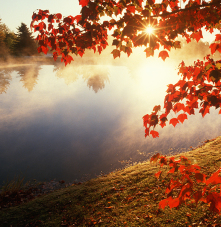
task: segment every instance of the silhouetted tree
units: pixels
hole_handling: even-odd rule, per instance
[[[16,36],[14,32],[9,32],[5,34],[5,38],[4,41],[7,48],[7,50],[8,54],[12,54],[13,56],[14,50],[14,44],[16,40],[17,37]]]
[[[21,22],[21,26],[17,28],[18,32],[16,41],[14,45],[14,54],[17,55],[26,55],[28,56],[37,54],[37,45],[26,24],[22,23]]]
[[[4,57],[8,54],[9,50],[5,42],[6,35],[9,31],[9,30],[5,24],[3,23],[2,22],[0,18],[0,55],[1,59],[2,57],[6,58]]]

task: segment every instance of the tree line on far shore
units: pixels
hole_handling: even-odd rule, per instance
[[[22,23],[21,24],[17,29],[17,32],[15,33],[9,30],[9,28],[3,23],[1,19],[0,20],[0,59],[6,60],[10,57],[15,56],[29,56],[36,55],[38,54],[37,47],[38,46],[26,24]]]

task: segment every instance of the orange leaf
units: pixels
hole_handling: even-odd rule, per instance
[[[120,57],[120,51],[118,49],[114,49],[111,53],[113,54],[114,60],[116,57]]]
[[[113,209],[114,207],[115,206],[111,206],[107,207],[103,207],[106,209]]]
[[[164,50],[160,52],[158,57],[160,57],[165,61],[166,58],[170,56],[169,55],[167,51]]]
[[[154,56],[154,52],[153,48],[147,48],[143,51],[146,52],[146,57],[153,56]]]

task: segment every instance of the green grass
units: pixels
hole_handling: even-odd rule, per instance
[[[164,182],[155,178],[154,175],[160,167],[152,163],[147,162],[135,165],[86,182],[80,185],[74,185],[37,198],[33,200],[15,207],[5,208],[0,210],[0,226],[10,226],[14,227],[21,226],[114,226],[174,226],[221,226],[221,220],[220,216],[212,213],[208,210],[208,205],[204,204],[199,204],[196,208],[195,204],[188,205],[183,205],[178,209],[171,209],[167,208],[164,210],[158,208],[159,201],[166,197],[164,192],[168,182],[166,178]],[[217,137],[216,140],[208,142],[203,146],[194,150],[179,155],[183,155],[190,159],[193,163],[196,163],[201,166],[206,174],[210,174],[221,166],[221,137]]]
[[[16,177],[11,181],[4,182],[4,185],[2,186],[0,195],[3,196],[7,195],[9,193],[15,193],[22,189],[24,186],[24,178],[22,178],[19,176],[20,177]]]

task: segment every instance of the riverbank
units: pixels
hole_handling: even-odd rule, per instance
[[[16,67],[24,65],[30,65],[38,63],[42,65],[43,64],[47,64],[45,65],[51,64],[55,64],[55,62],[52,56],[39,55],[37,56],[26,56],[18,57],[14,56],[8,57],[6,60],[0,59],[0,68]]]
[[[166,208],[165,210],[159,209],[158,204],[165,196],[164,192],[167,185],[161,180],[155,179],[154,174],[159,170],[158,166],[147,161],[109,174],[86,182],[78,185],[74,185],[54,191],[48,194],[40,196],[30,201],[14,207],[5,208],[0,211],[0,222],[5,226],[221,226],[221,217],[209,212],[208,205],[201,203],[196,207],[194,203],[190,206],[181,205],[179,209],[172,209]],[[184,155],[194,163],[198,164],[208,176],[220,167],[221,163],[221,136],[213,140],[207,141],[203,146],[176,156]]]

